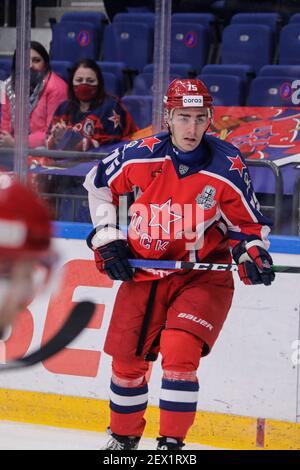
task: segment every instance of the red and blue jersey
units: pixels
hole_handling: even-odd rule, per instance
[[[53,116],[48,132],[47,142],[47,148],[52,149],[86,151],[98,148],[100,145],[115,142],[126,139],[138,129],[134,122],[132,117],[120,99],[106,93],[102,103],[94,106],[87,112],[81,111],[78,104],[69,101],[65,101],[58,107]],[[64,123],[66,127],[66,132],[58,143],[53,136],[53,130],[57,123]]]
[[[205,135],[196,151],[185,153],[180,152],[173,144],[168,133],[163,133],[132,142],[117,149],[99,163],[98,167],[90,172],[86,179],[85,187],[101,201],[117,206],[119,202],[119,196],[138,187],[138,196],[130,208],[131,222],[128,229],[128,243],[135,257],[140,258],[219,262],[230,262],[229,243],[233,245],[251,236],[261,239],[268,245],[267,236],[270,230],[270,221],[262,215],[253,188],[247,167],[238,149],[232,145],[212,136]],[[157,277],[157,273],[153,270],[147,276]]]

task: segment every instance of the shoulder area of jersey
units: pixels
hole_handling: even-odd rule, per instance
[[[239,153],[239,149],[235,146],[229,142],[220,139],[220,138],[212,136],[213,135],[206,134],[205,139],[208,144],[213,152],[220,152],[224,154],[224,156],[228,154],[229,155],[235,155]]]
[[[151,158],[155,156],[159,153],[159,156],[165,156],[161,154],[162,147],[167,144],[169,137],[169,133],[165,132],[145,137],[140,139],[129,142],[119,149],[119,150],[125,160],[136,157],[141,158]]]
[[[206,170],[220,175],[236,183],[240,178],[244,178],[246,172],[248,173],[247,167],[244,159],[241,155],[239,149],[230,143],[209,135],[206,135],[205,139],[207,143],[210,147],[213,157],[209,166]]]

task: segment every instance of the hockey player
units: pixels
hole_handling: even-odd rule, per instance
[[[51,227],[48,212],[44,206],[33,192],[13,179],[6,173],[0,173],[0,340],[5,328],[10,325],[14,318],[32,299],[37,288],[40,287],[40,283],[47,280],[52,262],[52,255],[50,251]]]
[[[176,79],[170,85],[164,100],[165,118],[168,132],[135,141],[116,150],[86,176],[85,187],[89,193],[90,210],[95,229],[89,237],[89,243],[94,251],[97,268],[112,279],[123,281],[117,295],[104,349],[113,358],[110,403],[110,439],[106,448],[117,450],[137,448],[145,426],[144,414],[147,406],[147,383],[145,377],[150,361],[161,352],[163,373],[160,400],[160,426],[157,449],[182,449],[186,435],[195,418],[199,385],[197,375],[200,358],[210,352],[221,330],[231,305],[234,286],[231,272],[191,271],[132,270],[127,259],[131,257],[225,263],[231,263],[229,245],[233,247],[232,255],[238,265],[240,277],[245,284],[270,284],[274,280],[271,257],[268,252],[269,223],[260,212],[246,165],[237,148],[206,133],[212,119],[212,99],[203,81],[189,79]],[[140,189],[140,194],[130,208],[131,220],[126,239],[116,221],[116,209],[120,195],[132,190],[134,186]]]

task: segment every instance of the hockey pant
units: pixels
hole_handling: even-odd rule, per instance
[[[162,357],[162,363],[163,375],[160,396],[160,426],[159,435],[184,439],[195,418],[199,386],[196,374],[199,365],[203,344],[202,340],[190,333],[181,330],[165,329],[162,333],[160,343],[160,350]],[[136,358],[127,362],[113,359],[112,371],[113,371],[110,394],[110,404],[111,414],[110,427],[113,433],[131,436],[142,436],[146,422],[143,416],[146,410],[148,398],[147,374],[149,370],[149,362]]]

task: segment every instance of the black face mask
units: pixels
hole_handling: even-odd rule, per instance
[[[33,69],[30,69],[30,87],[32,90],[40,83],[41,83],[45,75],[45,73],[43,72],[37,71]]]

